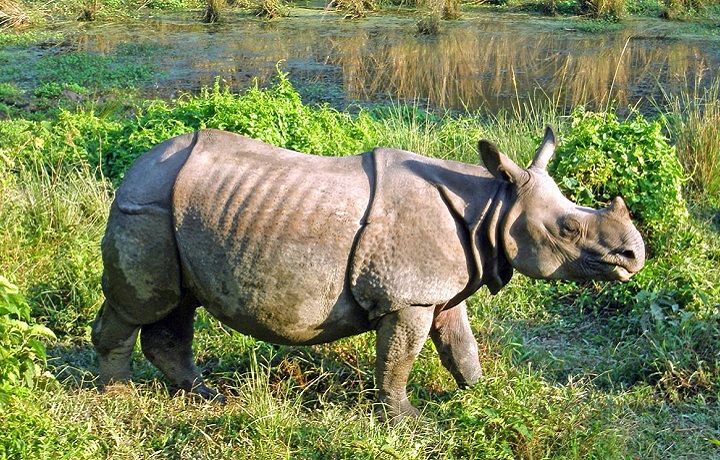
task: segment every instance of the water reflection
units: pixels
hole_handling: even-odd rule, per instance
[[[88,50],[109,52],[122,43],[152,44],[153,59],[163,68],[155,90],[159,96],[171,96],[178,90],[193,91],[221,76],[234,90],[244,89],[255,77],[263,85],[276,75],[276,62],[285,61],[283,67],[311,96],[344,104],[357,101],[374,103],[387,100],[414,101],[440,108],[473,110],[482,107],[493,112],[522,104],[536,104],[542,101],[568,107],[579,104],[604,105],[613,100],[618,107],[638,104],[648,106],[651,98],[661,99],[661,88],[671,93],[720,77],[720,52],[714,42],[701,40],[683,41],[650,36],[645,32],[629,30],[614,33],[590,34],[543,25],[527,20],[468,19],[446,23],[443,33],[436,37],[414,37],[414,18],[372,18],[361,21],[344,21],[317,13],[270,22],[239,17],[219,26],[201,25],[191,19],[171,19],[88,27],[79,40],[79,47]]]

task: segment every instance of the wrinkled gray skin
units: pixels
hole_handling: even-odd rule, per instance
[[[272,343],[298,345],[317,344],[376,329],[376,381],[382,403],[391,418],[418,414],[405,393],[410,368],[429,334],[444,364],[461,387],[475,383],[481,376],[477,345],[468,322],[464,300],[484,284],[495,294],[510,280],[514,269],[535,278],[626,280],[644,265],[644,244],[620,198],[601,211],[580,207],[565,199],[545,169],[556,143],[550,127],[529,170],[521,169],[488,141],[478,143],[484,167],[423,157],[406,151],[379,148],[357,156],[334,158],[305,155],[218,130],[207,130],[170,139],[139,158],[117,190],[102,245],[105,302],[93,325],[92,338],[100,357],[102,383],[130,377],[130,356],[139,330],[144,354],[178,387],[212,399],[218,395],[204,384],[191,355],[194,310],[201,305],[220,321],[238,331]]]

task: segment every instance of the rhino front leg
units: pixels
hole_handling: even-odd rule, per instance
[[[143,352],[148,359],[170,380],[171,384],[181,389],[198,395],[205,399],[223,399],[217,392],[206,386],[198,369],[193,359],[192,344],[194,332],[194,315],[199,303],[187,296],[181,300],[178,306],[160,321],[142,326],[141,335],[141,343]]]
[[[389,420],[393,421],[408,416],[416,416],[420,413],[408,400],[406,389],[407,380],[415,360],[426,340],[432,323],[433,315],[433,307],[407,307],[383,316],[378,324],[377,330],[376,353],[376,382],[379,392],[379,397]]]
[[[440,312],[435,318],[430,333],[444,367],[450,371],[460,388],[464,388],[474,384],[479,380],[482,374],[478,353],[478,346],[469,324],[466,303],[462,302],[456,306]]]
[[[121,318],[110,303],[106,300],[96,316],[92,326],[91,337],[99,356],[100,366],[100,386],[113,382],[119,382],[129,380],[131,373],[131,357],[137,338],[139,326],[128,323]]]

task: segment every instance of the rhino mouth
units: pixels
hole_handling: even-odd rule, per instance
[[[628,281],[634,274],[638,272],[642,265],[638,266],[638,264],[628,263],[629,262],[620,257],[612,257],[611,260],[603,260],[602,264],[606,266],[612,278],[621,281]]]
[[[609,280],[618,280],[624,282],[629,280],[642,266],[642,264],[633,263],[632,259],[613,254],[598,258],[595,263],[589,266],[595,266],[596,274],[595,276]]]
[[[615,276],[617,280],[624,282],[629,280],[634,274],[634,272],[631,272],[626,268],[620,265],[615,265],[612,272]]]

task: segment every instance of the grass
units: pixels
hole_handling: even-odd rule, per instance
[[[229,397],[225,406],[169,395],[162,376],[136,351],[133,382],[99,394],[91,384],[99,369],[89,343],[88,325],[102,300],[99,284],[101,270],[98,247],[113,187],[132,158],[163,138],[205,126],[217,126],[266,138],[274,143],[320,154],[350,154],[378,145],[390,145],[437,157],[475,162],[477,138],[491,138],[521,163],[527,163],[547,121],[557,125],[561,135],[571,129],[565,118],[551,110],[533,108],[520,117],[511,114],[446,117],[403,106],[362,111],[354,116],[325,107],[307,107],[284,78],[267,91],[252,87],[240,97],[219,86],[172,102],[152,101],[136,111],[110,110],[98,105],[49,112],[43,121],[14,116],[0,126],[0,272],[21,286],[37,321],[50,327],[59,339],[49,347],[49,367],[62,385],[16,393],[0,411],[0,458],[418,458],[598,458],[711,458],[717,455],[720,436],[718,331],[720,237],[716,223],[695,216],[693,222],[702,244],[688,250],[680,247],[652,257],[644,271],[626,285],[549,283],[518,277],[493,299],[483,289],[470,299],[471,322],[480,344],[484,375],[482,383],[466,391],[456,390],[449,374],[442,368],[431,343],[427,343],[410,377],[411,400],[423,410],[422,418],[391,428],[373,418],[373,333],[315,347],[280,347],[232,333],[204,313],[198,314],[195,347],[198,364],[208,372],[209,383]],[[666,116],[673,139],[691,138],[690,133],[712,128],[713,117],[694,117],[701,99],[685,94],[682,107]],[[702,186],[689,195],[708,212],[719,205]],[[705,153],[714,140],[711,135],[697,139]],[[696,167],[690,177],[705,184]],[[2,90],[16,96],[14,86]]]
[[[678,150],[678,156],[686,171],[690,172],[691,192],[700,196],[720,196],[720,80],[702,90],[695,89],[674,95],[665,94],[666,105],[670,107],[672,116],[667,118],[667,129],[671,132],[677,133],[676,143]]]
[[[483,289],[469,300],[472,326],[480,345],[484,374],[481,385],[459,392],[428,342],[410,377],[411,400],[423,410],[423,418],[391,428],[374,419],[373,333],[317,347],[280,347],[232,333],[201,311],[196,321],[196,356],[210,383],[229,397],[226,407],[170,394],[161,375],[136,351],[133,382],[100,393],[92,387],[98,364],[89,342],[89,324],[101,302],[99,247],[114,186],[135,157],[168,137],[203,127],[220,127],[314,154],[353,154],[381,144],[447,159],[476,163],[476,140],[488,137],[519,162],[527,165],[546,123],[555,124],[564,139],[572,132],[568,116],[551,103],[519,103],[509,113],[442,116],[415,107],[397,106],[362,110],[354,115],[325,107],[306,106],[286,78],[267,90],[254,87],[237,96],[220,85],[171,101],[104,100],[105,94],[131,94],[154,76],[151,61],[134,62],[132,49],[103,56],[70,52],[43,58],[0,48],[0,229],[0,273],[18,284],[31,306],[34,320],[51,328],[59,339],[48,346],[49,368],[61,384],[16,393],[0,410],[0,458],[411,458],[599,458],[714,458],[720,456],[720,355],[720,239],[718,159],[718,81],[708,90],[669,95],[659,105],[663,126],[688,176],[683,190],[692,219],[687,228],[672,228],[673,234],[688,235],[687,240],[652,256],[643,272],[624,285],[537,282],[518,276],[498,296],[492,298]],[[0,42],[20,47],[29,39],[60,43],[64,38],[32,32],[33,37],[0,35]],[[155,9],[187,7],[188,1],[156,0],[146,5]],[[67,90],[82,96],[80,103],[68,104],[63,95]],[[101,20],[112,1],[96,12]],[[29,80],[40,73],[43,85]],[[24,108],[30,99],[36,110]]]

